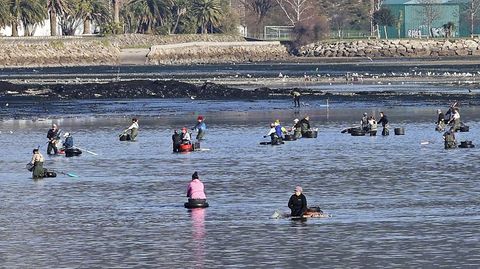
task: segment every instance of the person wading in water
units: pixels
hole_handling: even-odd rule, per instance
[[[51,155],[51,153],[53,149],[53,154],[57,154],[58,152],[57,146],[56,145],[59,139],[59,136],[60,134],[56,124],[52,124],[52,128],[48,131],[47,136],[48,140],[47,154],[50,155]]]

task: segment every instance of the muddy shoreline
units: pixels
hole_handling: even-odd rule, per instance
[[[233,87],[207,82],[200,85],[173,80],[132,80],[128,81],[118,81],[103,83],[61,84],[14,84],[7,82],[0,82],[0,102],[12,101],[73,100],[143,99],[154,98],[162,99],[175,98],[185,98],[203,100],[253,100],[286,99],[291,98],[290,93],[293,89],[300,90],[303,99],[325,99],[347,101],[374,101],[379,99],[388,100],[428,102],[433,101],[441,101],[462,100],[462,103],[476,105],[480,104],[480,91],[461,91],[443,92],[416,90],[401,91],[393,90],[357,90],[353,89],[334,91],[327,91],[321,88],[297,87],[276,88],[264,87],[249,89]]]

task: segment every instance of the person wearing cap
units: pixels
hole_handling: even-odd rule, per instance
[[[132,124],[123,132],[126,133],[129,131],[131,131],[130,132],[129,136],[131,141],[135,141],[137,136],[138,136],[138,131],[139,127],[138,120],[137,118],[132,118]]]
[[[278,137],[275,123],[271,123],[269,132],[265,135],[264,134],[264,138],[270,136],[271,140],[271,144],[273,145],[277,145],[281,143],[279,137]]]
[[[389,123],[388,120],[387,116],[383,113],[385,112],[380,112],[380,119],[377,123],[377,124],[381,124],[383,128],[382,133],[383,136],[385,136],[389,135],[388,124]]]
[[[52,128],[50,129],[49,130],[47,134],[48,141],[47,154],[50,155],[52,154],[52,150],[53,150],[53,154],[57,154],[58,152],[57,145],[56,145],[59,139],[59,136],[60,134],[56,124],[52,124]]]
[[[63,145],[64,148],[66,149],[73,148],[73,136],[68,132],[67,131],[64,135],[64,140],[65,138]]]
[[[203,116],[198,116],[197,119],[197,123],[191,130],[197,131],[196,139],[199,140],[203,139],[204,136],[207,128],[206,123],[205,125]]]
[[[299,124],[299,119],[294,119],[294,124],[292,128],[291,129],[294,133],[294,137],[297,138],[298,138],[302,137],[301,126],[300,122]]]
[[[192,179],[188,185],[187,190],[186,196],[188,197],[189,203],[205,203],[207,198],[204,189],[204,185],[199,179],[198,173],[195,171],[192,175]]]
[[[437,109],[438,118],[437,121],[436,131],[442,132],[445,128],[445,116],[443,112],[439,109]]]
[[[181,135],[182,139],[182,144],[190,144],[191,142],[191,137],[186,127],[184,127],[183,126]]]
[[[33,154],[32,158],[30,162],[33,166],[32,171],[32,176],[34,179],[43,178],[44,176],[44,167],[43,169],[44,158],[42,154],[40,153],[38,148],[34,149],[33,150]]]
[[[178,131],[176,130],[174,130],[174,134],[172,135],[173,151],[174,152],[179,152],[180,145],[182,144],[182,134],[178,133]]]
[[[296,186],[294,193],[290,198],[288,204],[288,206],[291,210],[291,217],[302,217],[303,215],[307,210],[307,202],[306,197],[302,194],[303,190],[301,186]]]
[[[363,113],[363,116],[361,120],[361,126],[362,130],[367,131],[368,131],[368,115],[365,111],[365,113]]]
[[[301,131],[302,135],[306,133],[306,132],[310,130],[311,126],[310,127],[309,116],[307,116],[305,117],[299,122],[301,127]]]

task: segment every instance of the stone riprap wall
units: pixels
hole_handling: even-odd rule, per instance
[[[119,35],[108,37],[111,43],[116,46],[122,48],[149,48],[152,46],[157,45],[174,44],[192,42],[246,42],[244,38],[240,36],[215,34],[213,35],[187,34],[183,35],[153,35],[131,34],[122,34],[124,35]]]
[[[386,57],[422,57],[457,56],[480,55],[480,39],[461,39],[447,40],[427,39],[423,40],[415,39],[411,40],[361,40],[351,41],[329,42],[321,42],[307,45],[300,48],[296,54],[297,56],[306,57],[369,57],[373,58]]]
[[[108,65],[117,64],[119,60],[120,49],[112,45],[107,40],[101,39],[94,40],[90,39],[68,38],[70,39],[56,38],[50,38],[42,39],[34,38],[30,39],[22,38],[5,38],[0,40],[0,66],[5,67],[47,66],[97,65]]]
[[[147,62],[150,64],[162,64],[166,65],[179,64],[194,64],[217,63],[237,63],[250,62],[273,61],[284,59],[289,57],[286,47],[277,42],[224,42],[220,43],[216,42],[191,42],[189,43],[152,46],[150,51],[147,56]]]

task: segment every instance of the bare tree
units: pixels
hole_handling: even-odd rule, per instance
[[[382,3],[383,5],[383,0],[370,0],[370,10],[369,14],[370,18],[370,26],[371,30],[370,31],[370,35],[373,36],[376,34],[379,39],[380,37],[380,32],[379,25],[376,24],[375,25],[373,16],[376,11],[380,10]]]
[[[291,23],[294,26],[299,22],[313,18],[314,14],[312,11],[314,8],[312,0],[276,0],[279,6],[285,14],[287,18]]]
[[[440,18],[441,14],[438,4],[439,4],[439,0],[419,0],[419,3],[423,6],[421,10],[419,11],[420,15],[423,19],[423,23],[427,26],[429,35],[427,36],[433,36],[432,27],[433,22],[438,19]]]
[[[346,12],[345,12],[341,10],[337,13],[333,14],[331,17],[331,26],[334,31],[335,29],[336,34],[338,38],[342,38],[344,35],[343,31],[349,21]]]
[[[257,23],[262,24],[264,20],[270,11],[277,5],[277,1],[275,0],[240,0],[240,1],[245,7],[246,8],[251,11],[255,14],[257,18]]]
[[[480,13],[480,0],[470,0],[469,3],[465,3],[466,11],[470,25],[470,36],[473,37],[474,31],[474,26],[478,21],[478,17]]]

